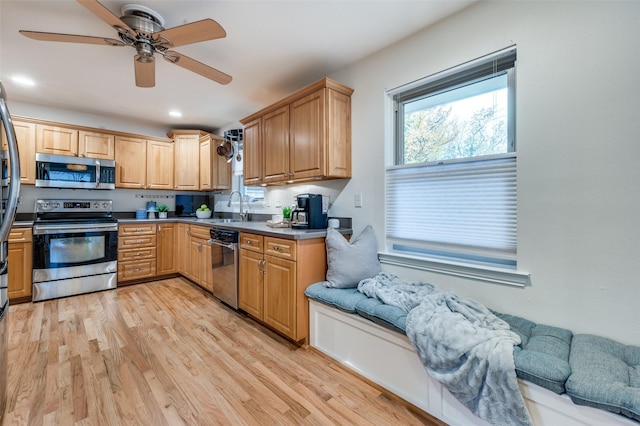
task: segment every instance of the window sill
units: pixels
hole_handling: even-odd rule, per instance
[[[386,252],[377,254],[381,263],[391,265],[438,273],[453,276],[472,279],[489,283],[520,287],[524,287],[530,285],[530,273],[507,269],[495,268],[484,266],[430,259],[395,253]]]

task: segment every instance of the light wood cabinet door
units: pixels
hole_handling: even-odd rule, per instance
[[[12,230],[9,237],[8,246],[8,296],[10,300],[28,301],[32,294],[32,232],[31,228],[19,228]]]
[[[188,254],[187,261],[184,273],[185,276],[195,282],[198,282],[200,273],[199,259],[201,248],[201,240],[198,238],[190,237],[188,241],[187,252]]]
[[[352,160],[351,127],[351,97],[343,93],[331,89],[327,89],[327,99],[326,103],[327,107],[326,115],[328,134],[326,135],[325,158],[326,158],[325,171],[327,176],[338,178],[351,178],[352,170],[351,166]]]
[[[322,89],[291,104],[291,170],[295,179],[324,175],[325,143],[325,89]]]
[[[244,125],[243,142],[243,175],[244,185],[249,186],[256,186],[262,184],[263,170],[262,134],[262,121],[260,117]]]
[[[263,273],[262,275],[263,254],[241,248],[239,256],[239,286],[238,290],[239,304],[239,308],[256,318],[262,321],[263,317]]]
[[[200,138],[199,155],[200,163],[199,167],[200,177],[200,190],[216,190],[231,189],[231,176],[232,172],[231,167],[231,163],[228,163],[224,157],[218,155],[216,150],[218,145],[222,140],[208,135]]]
[[[146,187],[149,189],[159,189],[170,190],[174,189],[174,144],[170,142],[147,140],[147,166]]]
[[[175,249],[178,244],[178,223],[157,223],[157,275],[163,275],[177,273],[179,269],[178,266],[178,256],[175,255]]]
[[[176,258],[177,265],[177,272],[184,275],[185,267],[187,256],[186,250],[188,243],[188,236],[187,232],[189,227],[189,225],[182,223],[177,224],[176,244],[174,253]]]
[[[199,190],[200,186],[199,181],[199,156],[200,150],[199,139],[199,135],[177,135],[174,137],[175,153],[175,161],[174,188],[177,190]]]
[[[115,136],[111,134],[92,132],[79,130],[78,154],[80,157],[84,157],[115,160]]]
[[[22,184],[35,184],[35,160],[36,138],[36,125],[32,123],[17,121],[13,121],[20,158],[20,180]],[[7,151],[8,147],[4,127],[2,127],[2,149]],[[11,162],[7,161],[9,167]]]
[[[71,128],[36,124],[36,152],[50,154],[74,156],[78,156],[78,130]]]
[[[201,139],[199,145],[199,174],[200,190],[212,190],[213,186],[213,174],[214,172],[213,167],[214,165],[212,159],[213,151],[212,146],[213,144],[211,138]]]
[[[140,189],[146,187],[147,161],[147,139],[118,136],[115,140],[116,183],[115,184],[117,188],[123,188]]]
[[[272,182],[285,181],[291,176],[290,171],[289,115],[289,106],[287,105],[263,116],[262,119],[262,128],[264,167],[263,182],[267,183]]]
[[[268,325],[280,332],[293,338],[296,334],[296,262],[278,258],[273,256],[265,255],[264,270],[264,292],[263,321]]]

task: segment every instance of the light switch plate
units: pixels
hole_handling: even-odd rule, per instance
[[[361,192],[356,194],[354,194],[354,206],[358,208],[361,208],[363,203],[362,196]]]

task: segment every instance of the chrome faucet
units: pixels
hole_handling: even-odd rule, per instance
[[[236,191],[232,191],[229,197],[229,201],[228,202],[227,207],[231,207],[231,205],[232,199],[234,194],[238,194],[240,203],[239,208],[239,214],[242,222],[244,222],[247,215],[248,215],[248,211],[246,212],[243,211],[243,197],[239,190],[238,192],[236,189]]]

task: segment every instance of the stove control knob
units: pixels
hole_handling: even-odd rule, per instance
[[[46,202],[41,204],[42,208],[47,209],[50,207],[49,203]]]
[[[51,203],[51,208],[59,208],[60,206],[60,204],[58,203]]]
[[[95,202],[94,204],[94,208],[96,209],[100,208],[100,204],[99,202]]]
[[[105,201],[105,202],[102,203],[102,207],[106,209],[107,207],[108,209],[109,203]]]

